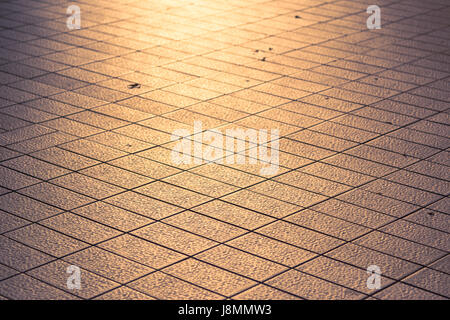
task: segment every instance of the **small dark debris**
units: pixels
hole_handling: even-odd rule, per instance
[[[274,48],[269,48],[269,51],[272,51],[273,49]]]
[[[251,81],[247,79],[247,80],[244,81],[249,82]]]
[[[126,147],[132,147],[132,145],[131,144],[127,144]]]
[[[132,84],[128,85],[129,90],[130,89],[141,88],[141,85],[137,83]]]
[[[327,100],[330,98],[328,97],[323,98],[326,100]]]
[[[295,16],[296,19],[300,19],[301,17],[298,15]]]
[[[374,80],[376,81],[380,78],[377,77],[375,77]]]
[[[257,53],[260,51],[257,49],[254,51]]]
[[[262,61],[266,61],[266,57],[264,57],[260,60]]]
[[[402,154],[404,157],[408,157],[408,155],[404,153]]]
[[[432,212],[427,212],[428,215],[433,216],[434,216],[434,213]]]

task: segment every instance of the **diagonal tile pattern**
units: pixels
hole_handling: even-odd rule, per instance
[[[450,3],[446,0],[230,0],[82,0],[71,3],[55,0],[0,1],[0,299],[450,299],[449,155],[450,137]],[[196,153],[184,163],[174,163],[172,154],[179,140],[205,148],[201,137],[229,129],[279,130],[279,165],[276,172],[262,175],[261,167],[268,165],[252,143],[214,155],[214,163],[201,160]],[[367,8],[375,3],[381,8],[381,29],[369,29]],[[67,268],[70,264],[81,268],[81,289],[69,289]],[[68,4],[80,7],[81,29],[68,30]],[[368,266],[378,266],[382,274],[380,288],[368,288]],[[201,122],[201,132],[195,132],[196,122]]]

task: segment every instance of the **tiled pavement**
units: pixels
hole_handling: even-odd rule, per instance
[[[449,185],[450,7],[449,0],[271,0],[110,0],[106,1],[16,0],[0,2],[0,293],[1,299],[444,299],[450,297]],[[265,177],[246,155],[245,164],[195,163],[178,165],[173,162],[171,134],[178,129],[193,130],[194,121],[202,121],[203,130],[234,128],[279,129],[279,172]],[[68,30],[66,8],[73,3],[81,7],[81,30]],[[381,8],[381,29],[367,29],[367,6],[375,4]],[[81,290],[67,288],[68,265],[81,267]],[[381,289],[368,289],[368,266],[380,266]]]

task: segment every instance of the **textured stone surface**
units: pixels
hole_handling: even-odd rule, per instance
[[[103,300],[198,299],[450,299],[449,185],[450,29],[450,3],[445,0],[357,0],[252,0],[230,1],[144,0],[76,1],[81,10],[81,29],[67,29],[67,2],[53,0],[0,1],[0,299],[99,299]],[[203,131],[226,133],[227,129],[279,130],[279,170],[264,176],[260,170],[268,161],[254,163],[256,145],[249,142],[241,152],[245,163],[230,163],[237,153],[230,145],[214,164],[190,157],[191,163],[174,163],[171,152],[177,144],[175,130],[188,130],[190,142],[199,142],[200,134],[194,131],[194,121],[201,121]],[[367,29],[367,6],[375,4],[381,8],[381,29]],[[68,266],[80,267],[82,289],[67,288]],[[379,290],[367,287],[368,266],[379,266],[382,278]]]

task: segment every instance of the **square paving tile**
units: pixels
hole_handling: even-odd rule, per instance
[[[367,28],[367,4],[356,1],[242,1],[236,2],[159,0],[80,3],[82,28],[69,31],[66,22],[67,5],[55,0],[0,1],[0,239],[0,299],[97,299],[101,300],[202,299],[268,300],[285,299],[448,299],[449,215],[449,132],[450,83],[448,19],[449,3],[441,0],[383,1],[380,29]],[[65,284],[67,265],[79,265],[83,275],[83,290],[69,290]],[[377,290],[367,289],[368,266],[380,266],[383,286]],[[177,164],[173,157],[182,150],[186,161]]]
[[[207,289],[211,290],[225,296],[229,296],[237,293],[257,283],[251,280],[200,261],[192,259],[188,259],[169,267],[163,270],[169,274],[190,282],[196,285],[203,285]]]
[[[121,236],[110,240],[99,245],[101,248],[129,259],[131,260],[149,267],[158,269],[176,262],[182,260],[185,256],[174,251],[130,235],[123,235]]]
[[[57,288],[82,298],[87,299],[92,298],[104,292],[112,289],[118,286],[118,283],[106,279],[84,269],[80,269],[80,279],[81,283],[80,289],[70,289],[67,284],[68,280],[68,274],[67,270],[70,265],[71,264],[58,260],[28,272],[27,274],[44,282],[48,283]]]

